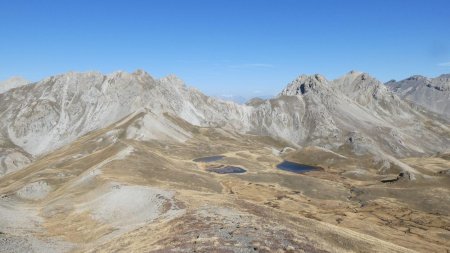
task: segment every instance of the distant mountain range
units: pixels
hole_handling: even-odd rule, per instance
[[[14,79],[4,86],[11,88],[0,94],[0,252],[352,252],[445,252],[449,245],[450,203],[450,118],[443,107],[448,106],[447,76],[431,79],[415,77],[386,85],[366,73],[352,71],[335,80],[328,80],[320,74],[298,76],[272,99],[254,98],[240,104],[205,95],[173,75],[158,79],[141,70],[130,73],[119,71],[112,74],[71,72],[46,78],[34,83]]]
[[[371,154],[382,164],[394,164],[406,170],[414,171],[395,159],[400,157],[441,152],[450,147],[450,129],[447,122],[449,103],[448,74],[432,79],[414,77],[398,82],[390,82],[385,85],[368,74],[353,71],[338,79],[330,81],[320,75],[302,75],[292,82],[273,99],[254,99],[245,104],[237,104],[206,96],[196,89],[184,85],[183,81],[175,76],[155,79],[143,70],[131,73],[117,72],[106,75],[97,72],[81,73],[72,72],[47,78],[38,82],[27,85],[25,81],[10,82],[8,87],[16,87],[0,94],[0,173],[4,174],[20,169],[37,157],[70,143],[88,132],[109,126],[126,117],[140,113],[140,123],[128,129],[129,138],[145,139],[171,139],[175,141],[182,141],[189,138],[189,134],[183,132],[180,127],[164,120],[163,114],[167,114],[193,125],[207,127],[221,128],[236,132],[271,137],[285,141],[294,146],[320,146],[332,150],[345,149],[356,154]]]
[[[244,104],[250,100],[256,98],[262,99],[264,100],[269,99],[274,97],[270,95],[257,96],[250,98],[238,95],[215,95],[217,96],[212,96],[214,97],[221,100],[234,102],[238,104]]]
[[[398,95],[403,98],[415,104],[423,107],[433,112],[441,115],[449,119],[450,117],[450,74],[444,74],[435,78],[429,78],[417,75],[398,82],[394,81],[387,82],[386,85]]]

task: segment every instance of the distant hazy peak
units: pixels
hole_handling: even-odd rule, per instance
[[[323,76],[319,74],[309,75],[301,75],[288,85],[279,95],[285,95],[289,96],[298,95],[306,95],[311,89],[317,93],[320,93],[330,89],[340,90],[343,93],[348,95],[355,92],[362,91],[369,91],[373,92],[375,88],[377,93],[381,92],[383,93],[388,92],[387,88],[378,80],[367,73],[355,71],[352,70],[343,76],[335,80],[329,81]]]
[[[429,78],[419,75],[415,75],[397,82],[390,82],[386,83],[386,86],[398,95],[403,98],[427,109],[443,116],[448,119],[450,116],[450,74],[444,74],[434,78]]]
[[[117,81],[124,82],[136,81],[140,83],[145,83],[154,84],[158,83],[163,84],[173,85],[177,87],[184,87],[185,85],[183,80],[174,75],[169,75],[158,80],[155,79],[149,74],[145,71],[141,69],[138,69],[133,72],[129,72],[120,70],[105,74],[97,71],[92,71],[82,72],[72,71],[64,73],[51,76],[43,79],[37,82],[38,85],[45,84],[49,82],[56,83],[63,83],[70,86],[86,85],[90,83],[97,83],[101,80],[100,82],[113,82]]]
[[[450,87],[450,74],[443,74],[439,76],[434,78],[430,78],[419,75],[414,75],[412,76],[397,82],[395,81],[390,81],[385,84],[391,87],[391,88],[395,88],[397,89],[403,87],[403,88],[407,88],[413,86],[417,87],[420,86],[435,87],[439,89],[437,90],[448,90]]]
[[[450,74],[443,74],[439,76],[433,79],[436,80],[440,80],[438,81],[444,82],[448,84],[450,84]]]
[[[394,79],[393,79],[389,80],[389,81],[385,83],[387,85],[392,83],[396,83],[397,81]]]
[[[264,103],[267,100],[257,97],[253,98],[252,98],[248,100],[245,104],[246,105],[251,106],[255,106],[255,107],[260,105]]]
[[[30,83],[31,82],[19,76],[15,76],[3,81],[0,81],[0,93],[3,93],[11,89],[19,87]]]
[[[72,71],[64,73],[53,75],[43,79],[39,81],[39,83],[51,81],[49,80],[74,80],[87,78],[92,77],[97,77],[104,76],[102,73],[94,71],[87,72],[83,72]]]
[[[9,81],[10,82],[25,82],[29,83],[29,81],[22,77],[18,76],[14,76],[6,80],[0,82],[3,82],[1,83]]]
[[[450,73],[446,74],[443,74],[438,77],[439,78],[450,78]]]
[[[228,95],[224,94],[226,95],[218,95],[212,96],[215,98],[226,101],[230,101],[239,104],[245,104],[248,99],[242,96],[236,95]]]
[[[414,75],[410,77],[405,80],[427,80],[428,78],[424,76],[420,75]]]
[[[139,69],[131,73],[125,71],[119,70],[108,74],[104,74],[100,72],[96,71],[87,71],[85,72],[71,71],[64,73],[51,76],[40,81],[40,82],[44,82],[50,80],[72,80],[94,78],[98,78],[100,77],[110,79],[117,79],[138,77],[142,77],[149,78],[153,80],[153,77],[146,72]]]

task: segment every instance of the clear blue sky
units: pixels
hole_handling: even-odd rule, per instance
[[[394,78],[401,79],[414,74],[433,76],[450,72],[450,1],[446,0],[369,0],[365,1],[325,0],[320,1],[280,0],[156,0],[152,1],[108,0],[100,1],[88,0],[0,0],[0,80],[19,75],[34,81],[47,76],[73,70],[80,71],[96,70],[108,73],[117,70],[132,71],[141,67],[157,78],[173,73],[208,94],[237,94],[247,96],[273,94],[278,92],[290,81],[300,74],[322,73],[329,79],[335,78],[353,69],[368,72],[384,81]]]

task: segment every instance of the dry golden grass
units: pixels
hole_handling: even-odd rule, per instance
[[[0,193],[16,198],[14,192],[30,182],[45,180],[51,185],[53,190],[45,199],[26,203],[39,209],[43,219],[41,237],[58,236],[78,246],[73,251],[112,252],[165,252],[174,248],[189,250],[208,251],[215,248],[224,252],[235,244],[236,249],[258,248],[259,252],[328,252],[447,252],[450,248],[450,221],[448,212],[443,211],[450,203],[448,196],[441,196],[450,193],[449,177],[437,173],[450,165],[450,161],[437,157],[404,159],[403,161],[430,177],[412,182],[400,182],[392,184],[383,184],[372,163],[367,158],[345,157],[312,147],[278,156],[272,149],[282,150],[287,144],[270,138],[235,134],[221,129],[193,127],[177,118],[167,116],[194,136],[185,143],[140,142],[126,139],[121,131],[130,122],[123,122],[114,126],[88,134],[72,144],[39,159],[27,168],[0,179]],[[109,182],[118,182],[129,185],[151,186],[176,192],[175,201],[185,213],[174,218],[161,218],[138,226],[134,230],[108,238],[114,229],[108,224],[93,219],[89,213],[77,211],[76,205],[89,201],[89,193]],[[215,163],[243,166],[248,172],[244,174],[229,174],[221,175],[205,171],[205,164],[192,162],[194,158],[220,154],[227,157]],[[295,161],[322,167],[322,171],[298,174],[277,170],[275,165],[286,158]],[[226,219],[227,215],[239,217],[242,226],[234,227],[234,237],[222,231],[237,225]],[[96,141],[114,128],[119,129],[117,141]],[[367,173],[362,180],[345,176],[356,168],[363,168]],[[130,146],[135,150],[124,158],[103,162]],[[202,219],[201,210],[211,210],[212,217]],[[213,214],[215,210],[227,209],[227,214]],[[101,172],[84,181],[96,169]],[[253,242],[245,244],[249,236]]]

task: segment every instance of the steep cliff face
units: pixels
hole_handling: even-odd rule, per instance
[[[416,75],[398,82],[395,81],[391,81],[386,84],[389,88],[401,97],[411,102],[427,109],[447,119],[450,119],[450,74],[445,74],[435,78],[429,78]]]
[[[134,113],[145,110],[148,114],[129,135],[141,140],[152,140],[164,135],[152,134],[163,129],[172,129],[176,132],[167,132],[166,136],[179,131],[177,126],[170,126],[170,122],[158,122],[159,115],[166,113],[176,116],[193,125],[222,128],[238,132],[270,136],[283,139],[295,145],[317,145],[333,149],[349,145],[355,152],[381,154],[387,153],[397,156],[437,152],[449,146],[448,126],[415,110],[381,83],[367,74],[352,72],[337,80],[329,81],[319,75],[301,76],[288,85],[276,98],[259,102],[255,104],[241,105],[208,97],[197,90],[186,86],[183,81],[174,76],[169,76],[158,80],[143,71],[139,70],[133,73],[119,72],[107,75],[95,72],[85,73],[69,73],[48,78],[36,83],[16,88],[0,95],[0,144],[2,167],[2,172],[6,173],[24,166],[35,156],[39,156],[71,142],[91,131],[108,126]],[[182,141],[188,139],[187,135],[180,133],[178,140]],[[18,162],[13,167],[10,162],[11,159]]]
[[[3,117],[1,127],[3,134],[9,138],[12,143],[21,147],[27,152],[33,155],[39,155],[65,144],[90,131],[107,126],[142,108],[148,108],[155,113],[169,112],[175,114],[192,123],[198,125],[210,122],[219,122],[226,117],[209,112],[215,111],[214,106],[205,105],[216,102],[197,91],[187,87],[177,77],[167,77],[160,80],[155,80],[145,72],[138,71],[134,73],[119,72],[106,76],[99,73],[70,73],[63,75],[51,77],[29,86],[24,86],[1,95],[1,102],[0,109]],[[223,110],[225,115],[227,109],[233,110],[234,104],[217,102],[223,106],[215,106]]]

